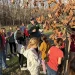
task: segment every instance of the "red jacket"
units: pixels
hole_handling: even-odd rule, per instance
[[[0,46],[4,47],[6,42],[5,38],[0,32],[0,34],[2,41],[2,45]]]
[[[2,34],[3,46],[5,46],[6,41],[4,36]]]

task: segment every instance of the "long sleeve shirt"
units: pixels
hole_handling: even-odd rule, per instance
[[[35,49],[31,48],[27,50],[25,50],[24,49],[23,54],[27,59],[27,67],[29,71],[32,71],[38,68],[40,64],[40,60],[39,59],[38,54]]]

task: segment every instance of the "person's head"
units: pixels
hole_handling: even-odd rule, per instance
[[[69,75],[75,75],[75,56],[70,62],[69,71]]]
[[[46,41],[47,40],[47,36],[43,34],[42,33],[41,39],[42,41]]]
[[[34,24],[34,18],[30,18],[32,19],[30,20],[31,24],[35,25]]]
[[[62,46],[63,42],[63,39],[62,38],[58,38],[54,40],[54,44],[57,46]]]
[[[34,37],[30,39],[28,45],[27,49],[32,48],[37,48],[39,44],[39,42],[38,38]]]
[[[6,31],[6,29],[5,28],[1,28],[0,31],[1,29],[1,34],[4,35],[5,35]]]
[[[24,23],[22,21],[22,26],[24,26]]]
[[[16,30],[20,30],[19,25],[18,27],[17,25]]]
[[[1,32],[4,33],[6,32],[6,29],[5,28],[1,28]]]
[[[12,31],[14,29],[11,27],[9,27],[9,31]]]
[[[16,38],[22,37],[22,32],[19,30],[18,29],[16,36]]]

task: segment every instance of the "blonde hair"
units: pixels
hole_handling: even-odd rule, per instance
[[[34,37],[30,39],[28,44],[27,49],[31,48],[33,45],[38,46],[39,42],[38,38]]]

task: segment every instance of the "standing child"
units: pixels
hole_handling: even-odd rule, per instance
[[[46,70],[45,59],[48,51],[50,47],[50,44],[47,39],[45,35],[41,35],[43,36],[41,38],[42,42],[40,46],[40,50],[42,55],[42,63],[43,73],[46,74]]]
[[[60,46],[62,46],[63,40],[61,38],[57,38],[54,42],[55,46],[52,46],[49,51],[48,54],[49,54],[48,57],[49,59],[47,63],[47,71],[48,75],[57,75],[58,67],[61,63],[61,61],[63,57],[63,53],[61,49],[60,50]]]
[[[3,43],[2,46],[3,47],[2,50],[3,48],[2,53],[2,68],[5,69],[7,68],[6,59],[5,47],[6,43],[5,37],[3,32],[4,28],[2,28],[1,31],[1,35]]]
[[[25,57],[23,55],[21,51],[22,49],[23,51],[24,45],[24,36],[20,30],[18,30],[17,33],[16,37],[17,41],[17,47],[18,45],[17,49],[19,56],[19,62],[21,70],[27,70],[25,69],[27,68],[23,67],[24,59],[24,57],[26,62],[27,62]]]
[[[11,55],[12,56],[14,56],[16,53],[16,45],[14,35],[13,29],[14,28],[10,27],[8,32],[7,33],[8,37],[9,41],[8,39],[10,49]],[[14,52],[13,50],[14,47]]]
[[[27,50],[23,51],[23,55],[27,58],[27,68],[29,71],[31,75],[39,75],[39,68],[40,64],[39,55],[36,50],[36,48],[37,48],[39,43],[37,38],[33,37],[34,38],[31,38],[27,47]]]

